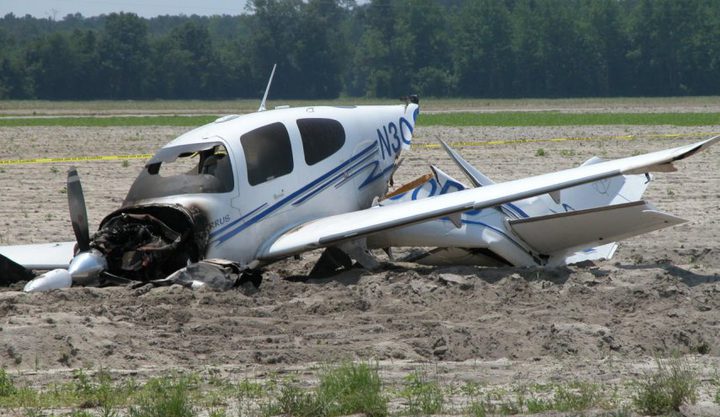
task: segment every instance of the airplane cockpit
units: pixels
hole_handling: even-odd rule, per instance
[[[219,141],[209,143],[198,143],[175,146],[162,149],[150,159],[131,187],[124,202],[124,206],[131,205],[141,200],[176,195],[210,193],[222,193],[231,192],[234,188],[234,176],[230,157],[224,144]]]

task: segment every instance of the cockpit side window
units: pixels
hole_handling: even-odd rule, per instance
[[[174,195],[204,193],[223,193],[232,191],[234,187],[234,176],[229,155],[225,146],[219,143],[185,145],[162,149],[149,162],[133,184],[126,198],[126,203],[145,199],[162,197]]]
[[[292,150],[289,135],[284,125],[278,122],[255,129],[241,136],[240,140],[245,154],[249,183],[254,186],[293,172],[293,161]]]
[[[343,126],[336,120],[320,118],[306,118],[297,120],[297,125],[300,132],[303,145],[305,160],[308,165],[313,165],[327,158],[335,153],[344,145],[346,137]]]

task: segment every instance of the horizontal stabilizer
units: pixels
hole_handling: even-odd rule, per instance
[[[58,268],[67,268],[74,255],[75,242],[62,242],[58,243],[29,244],[25,245],[4,246],[0,247],[0,254],[21,265],[27,269],[44,270],[50,270]]]
[[[540,253],[548,255],[574,248],[598,246],[613,242],[685,222],[683,219],[658,211],[644,200],[628,203],[590,209],[508,221],[511,227],[515,233],[534,249]]]

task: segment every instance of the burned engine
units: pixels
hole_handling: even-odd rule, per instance
[[[124,207],[108,215],[101,223],[99,230],[92,236],[90,246],[99,251],[105,256],[108,268],[106,272],[112,275],[136,281],[149,281],[163,278],[184,267],[203,258],[207,243],[207,217],[198,209],[189,209],[180,205],[149,205],[145,206]]]

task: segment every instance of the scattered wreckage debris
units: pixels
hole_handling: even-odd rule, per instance
[[[133,289],[149,285],[156,287],[174,285],[181,285],[187,288],[196,289],[205,288],[217,291],[226,291],[234,288],[251,286],[255,288],[259,287],[262,279],[262,273],[256,270],[251,273],[244,271],[235,264],[226,260],[214,259],[208,259],[187,265],[164,278],[149,280],[135,280],[112,275],[107,273],[102,274],[97,286],[101,287],[115,285],[125,285]],[[71,275],[66,269],[55,269],[30,280],[24,287],[24,292],[38,292],[64,288],[69,288],[73,282]]]

